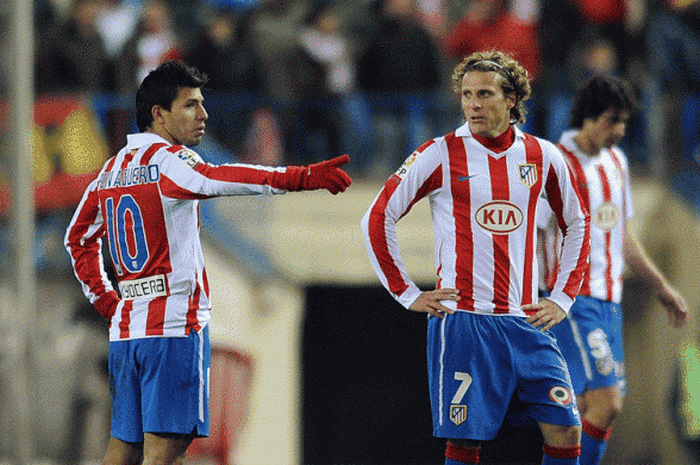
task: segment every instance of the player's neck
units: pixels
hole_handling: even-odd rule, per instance
[[[175,141],[171,134],[161,126],[154,123],[148,128],[143,132],[146,133],[155,134],[161,137],[167,141],[172,145],[178,145],[177,141]]]
[[[575,135],[573,139],[576,145],[580,151],[586,155],[593,157],[598,155],[601,151],[601,147],[599,147],[594,143],[591,140],[584,132],[580,132]]]
[[[509,125],[505,132],[498,136],[494,137],[485,137],[477,134],[473,134],[474,138],[486,148],[496,153],[502,153],[512,146],[515,140],[515,131],[512,125]]]

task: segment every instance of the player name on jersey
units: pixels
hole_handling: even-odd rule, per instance
[[[127,300],[133,300],[139,298],[153,298],[167,295],[164,275],[158,275],[132,280],[121,281],[119,285],[122,299]]]
[[[147,166],[142,166],[128,167],[124,169],[116,171],[108,171],[103,173],[100,178],[99,185],[100,189],[120,187],[125,187],[158,182],[160,175],[158,165],[152,164]]]

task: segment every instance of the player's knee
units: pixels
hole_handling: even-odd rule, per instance
[[[623,396],[615,390],[610,390],[602,392],[593,399],[589,399],[589,407],[585,416],[594,422],[598,426],[606,428],[612,425],[613,421],[621,414],[623,406]]]
[[[102,463],[102,465],[137,465],[142,463],[143,457],[143,443],[135,443],[125,442],[112,437],[108,444],[106,453]]]
[[[448,439],[448,443],[450,443],[458,447],[467,448],[472,448],[481,446],[482,441],[467,439],[463,439],[451,438],[453,439]]]
[[[142,465],[176,465],[183,464],[185,459],[185,452],[179,455],[175,455],[163,452],[145,454]]]
[[[611,423],[621,414],[623,406],[623,401],[622,397],[613,397],[608,405],[608,415]]]
[[[180,442],[173,443],[160,443],[153,447],[147,448],[144,452],[143,465],[176,465],[184,463],[188,443]]]

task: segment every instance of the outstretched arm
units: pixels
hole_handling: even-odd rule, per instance
[[[205,162],[196,153],[185,147],[173,146],[159,153],[160,157],[161,190],[163,195],[174,198],[205,198],[229,195],[251,195],[269,193],[283,193],[289,191],[296,191],[326,189],[333,194],[345,191],[352,184],[352,179],[341,167],[349,161],[349,156],[345,155],[306,166],[269,167],[260,165],[240,164],[213,165]],[[169,156],[168,152],[174,153],[176,157]]]
[[[344,192],[352,183],[351,177],[344,171],[340,167],[349,161],[349,155],[343,155],[333,159],[324,161],[307,166],[307,171],[302,184],[304,190],[313,190],[325,188],[334,195],[340,192]]]

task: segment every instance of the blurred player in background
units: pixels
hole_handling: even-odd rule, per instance
[[[630,225],[633,210],[627,158],[617,145],[625,134],[627,122],[637,108],[633,94],[627,82],[614,77],[594,76],[577,93],[570,121],[572,129],[562,134],[559,145],[572,171],[583,202],[591,213],[591,254],[580,292],[565,321],[553,329],[555,335],[568,364],[582,416],[582,447],[581,464],[593,465],[601,462],[614,420],[621,412],[625,390],[621,306],[624,265],[630,267],[667,309],[670,325],[684,327],[688,316],[688,307],[682,296],[670,285],[648,257]],[[548,224],[543,231],[543,241],[557,248],[561,240],[560,232],[551,227],[556,220],[543,218],[540,222]],[[539,259],[548,268],[543,275],[551,276],[552,269],[558,266],[557,254],[550,249]]]
[[[179,61],[169,61],[158,67],[145,78],[136,94],[137,125],[141,132],[127,136],[127,145],[114,157],[108,160],[95,180],[88,187],[67,230],[65,241],[76,275],[87,297],[101,315],[110,320],[109,351],[110,389],[113,403],[112,428],[104,464],[164,464],[181,463],[189,444],[195,437],[208,435],[208,373],[210,362],[208,326],[211,308],[210,295],[199,236],[198,200],[220,196],[270,194],[325,188],[334,194],[345,191],[352,179],[338,167],[348,161],[347,155],[308,166],[279,168],[236,164],[215,166],[204,162],[199,155],[186,147],[198,145],[204,134],[207,115],[201,90],[207,78],[197,70]],[[107,243],[119,286],[119,294],[106,275],[101,250],[103,238]]]
[[[387,182],[363,218],[362,225],[372,265],[384,287],[407,309],[428,315],[428,365],[434,436],[448,439],[445,464],[478,464],[482,441],[493,439],[500,428],[514,392],[527,406],[528,412],[536,419],[545,438],[543,464],[577,465],[580,452],[580,420],[565,361],[548,330],[564,319],[579,289],[588,254],[589,218],[577,195],[563,157],[553,144],[522,132],[515,124],[524,121],[524,102],[530,95],[529,75],[513,58],[497,51],[471,54],[454,68],[453,87],[460,97],[466,123],[453,133],[427,141],[413,153]],[[396,233],[396,222],[424,197],[429,198],[436,239],[435,250],[439,280],[435,290],[421,291],[409,277],[400,256]],[[537,200],[545,194],[566,233],[559,273],[549,299],[538,300],[536,249],[536,222]]]

